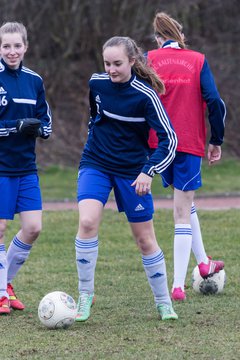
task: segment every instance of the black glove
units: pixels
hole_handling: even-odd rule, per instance
[[[34,129],[30,135],[34,136],[35,137],[41,137],[43,134],[42,128],[40,126],[38,129]]]
[[[35,135],[39,132],[37,131],[40,130],[41,122],[39,119],[33,118],[24,118],[26,119],[21,119],[17,120],[17,124],[16,127],[17,131],[23,134],[32,135],[38,136],[39,135]]]
[[[41,137],[43,135],[43,131],[41,127],[39,127],[39,129],[37,131],[36,137]]]

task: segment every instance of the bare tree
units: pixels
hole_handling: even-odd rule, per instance
[[[51,139],[42,146],[41,140],[38,145],[38,156],[42,165],[57,163],[67,165],[77,165],[87,134],[88,112],[88,80],[93,71],[103,71],[102,56],[102,45],[110,37],[115,35],[132,36],[145,51],[155,47],[152,31],[152,21],[156,11],[164,11],[177,18],[183,23],[188,42],[191,48],[204,52],[208,59],[216,79],[221,95],[228,105],[228,115],[225,142],[229,153],[240,156],[239,144],[240,140],[239,121],[240,106],[236,92],[238,87],[239,73],[238,66],[240,54],[240,48],[235,45],[239,43],[240,26],[238,19],[240,4],[238,0],[225,1],[221,0],[163,0],[159,3],[154,0],[50,0],[1,0],[0,22],[15,20],[23,22],[27,26],[29,33],[30,47],[24,63],[41,74],[44,78],[47,90],[47,96],[54,115],[54,131]]]

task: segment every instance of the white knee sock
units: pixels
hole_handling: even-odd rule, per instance
[[[205,250],[202,238],[201,230],[199,221],[197,213],[193,202],[191,210],[191,217],[192,237],[192,250],[198,264],[202,262],[207,263],[208,263],[208,259]]]
[[[75,242],[76,258],[76,262],[78,274],[79,283],[78,288],[80,293],[84,292],[90,294],[94,293],[94,281],[95,269],[97,261],[98,253],[98,236],[88,239],[84,239],[76,238]]]
[[[7,293],[7,261],[6,256],[5,245],[4,244],[0,244],[0,298],[4,296],[8,298],[9,297]]]
[[[174,275],[173,288],[181,287],[184,292],[184,286],[187,273],[190,256],[192,243],[192,232],[190,224],[175,224],[174,248]]]
[[[7,282],[10,283],[15,277],[17,273],[20,269],[29,256],[32,245],[26,244],[21,241],[15,236],[9,246],[7,253],[8,274],[7,278]]]
[[[159,250],[150,255],[142,255],[142,261],[147,277],[149,283],[153,293],[156,306],[159,304],[165,304],[170,305],[171,301],[168,288],[166,268],[165,264],[164,255],[160,248]]]

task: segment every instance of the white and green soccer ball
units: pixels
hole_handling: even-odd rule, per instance
[[[223,292],[226,282],[226,273],[224,269],[220,270],[219,272],[212,275],[205,279],[201,277],[198,266],[196,266],[193,271],[192,274],[192,286],[194,290],[198,293],[204,294],[205,295],[218,294],[222,292]]]
[[[71,296],[64,292],[60,291],[56,291],[49,293],[43,297],[39,304],[38,311],[38,315],[39,319],[43,325],[50,329],[68,328],[70,326],[74,323],[77,312],[77,307],[75,301]]]

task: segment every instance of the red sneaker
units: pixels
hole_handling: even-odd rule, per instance
[[[173,301],[182,301],[186,300],[186,296],[185,292],[180,288],[182,287],[177,287],[179,288],[174,288],[172,292],[171,297]]]
[[[199,271],[200,274],[202,278],[206,278],[216,273],[217,273],[224,268],[224,262],[222,261],[214,261],[209,255],[209,260],[208,264],[203,263],[203,262],[198,265]]]
[[[10,303],[8,298],[4,296],[0,298],[0,315],[5,314],[9,314],[10,312]]]
[[[11,308],[12,308],[16,310],[24,310],[25,306],[16,296],[12,285],[9,282],[7,285],[7,291],[9,295],[9,300]]]

